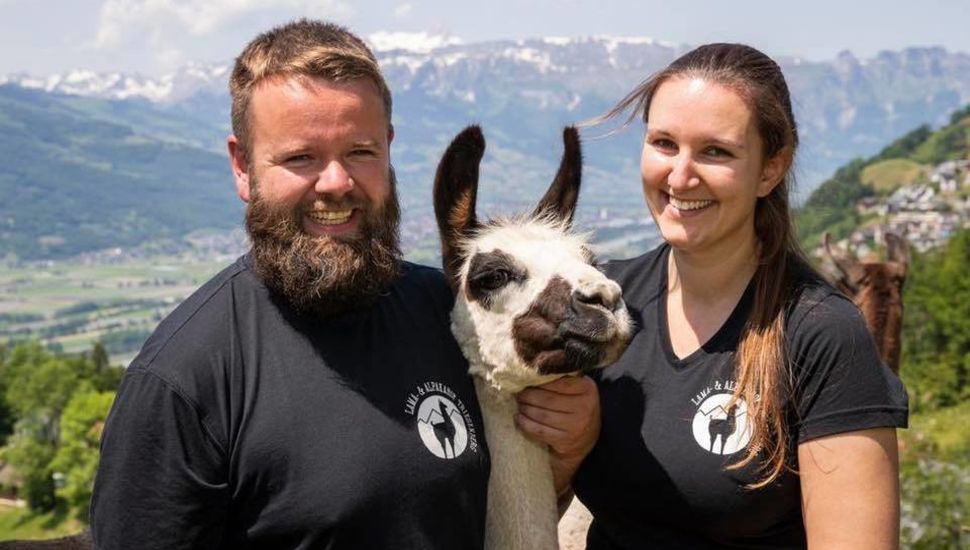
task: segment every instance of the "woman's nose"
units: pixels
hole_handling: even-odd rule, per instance
[[[696,186],[699,180],[695,172],[692,160],[687,152],[681,151],[675,156],[670,158],[670,170],[667,177],[667,181],[668,187],[672,190],[686,190]]]

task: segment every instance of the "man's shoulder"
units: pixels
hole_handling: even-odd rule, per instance
[[[239,306],[238,299],[240,288],[258,291],[257,280],[251,271],[246,256],[239,258],[205,283],[183,301],[166,317],[159,324],[128,368],[134,370],[150,370],[168,380],[179,367],[188,367],[187,362],[169,360],[173,354],[181,359],[194,354],[204,354],[221,345],[229,338],[228,324],[231,317],[236,314],[235,308]]]

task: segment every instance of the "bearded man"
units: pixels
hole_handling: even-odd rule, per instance
[[[452,299],[438,272],[401,261],[398,243],[399,210],[389,156],[391,96],[371,52],[359,39],[338,26],[301,20],[267,32],[251,42],[237,60],[230,81],[233,133],[227,142],[238,193],[247,204],[246,223],[253,249],[183,302],[158,328],[128,369],[105,429],[91,517],[96,548],[456,548],[481,547],[488,462],[475,394],[446,321]],[[454,432],[444,459],[434,428],[445,423]],[[439,418],[442,403],[450,418]]]
[[[98,549],[367,549],[376,548],[466,549],[482,547],[489,462],[480,413],[467,366],[448,329],[453,298],[440,271],[402,261],[398,243],[399,209],[391,163],[391,95],[371,51],[353,34],[332,24],[302,20],[272,30],[255,38],[236,60],[230,83],[233,134],[227,142],[238,194],[248,205],[245,219],[252,250],[203,286],[163,321],[127,370],[104,430],[91,514],[92,532]],[[555,387],[539,391],[524,409],[523,426],[542,441],[592,443],[589,429],[544,406],[543,391],[555,394]],[[595,390],[571,391],[582,405],[596,404]]]

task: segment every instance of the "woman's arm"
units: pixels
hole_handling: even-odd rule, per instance
[[[898,453],[895,428],[888,427],[855,431],[827,436],[801,443],[797,448],[801,485],[803,514],[809,549],[895,549],[899,547],[899,498]]]

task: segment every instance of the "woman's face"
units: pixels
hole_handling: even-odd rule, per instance
[[[779,155],[767,163],[763,158],[762,143],[753,114],[739,94],[731,88],[699,78],[675,77],[661,84],[649,105],[647,131],[642,151],[641,172],[646,202],[664,238],[676,249],[683,252],[725,254],[748,248],[754,243],[754,215],[757,198],[767,195],[780,180],[788,166]]]

